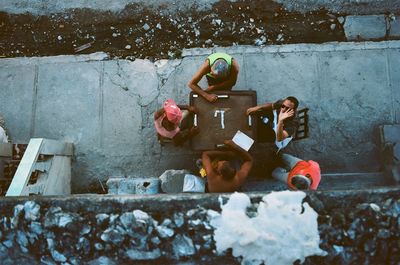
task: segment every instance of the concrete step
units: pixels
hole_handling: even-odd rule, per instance
[[[387,187],[399,185],[394,180],[384,176],[383,172],[372,172],[370,173],[343,173],[323,174],[318,190],[352,190],[369,189]],[[287,185],[276,180],[271,178],[266,179],[251,179],[242,187],[242,191],[248,192],[259,191],[276,191],[283,190],[287,189]]]

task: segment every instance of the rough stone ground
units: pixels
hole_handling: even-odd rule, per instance
[[[82,197],[51,197],[21,198],[0,201],[0,256],[1,264],[155,264],[239,264],[238,260],[233,259],[232,254],[229,250],[218,258],[215,252],[214,229],[210,223],[210,218],[216,214],[209,209],[220,212],[218,196],[208,195],[179,195],[181,196],[147,197],[88,196]],[[328,253],[326,257],[313,256],[306,258],[303,264],[308,265],[333,264],[400,264],[400,201],[398,189],[384,190],[343,192],[309,193],[305,200],[318,214],[318,227],[320,234],[320,247]],[[251,219],[257,215],[258,204],[265,193],[250,195],[253,203],[247,210],[247,214]],[[223,196],[221,200],[226,201],[227,197]]]
[[[182,48],[242,45],[247,44],[262,45],[296,43],[319,43],[331,41],[345,41],[345,36],[343,30],[344,14],[330,13],[324,9],[303,13],[289,11],[281,5],[268,0],[250,2],[240,1],[235,2],[221,1],[213,5],[213,9],[209,11],[199,11],[194,8],[189,11],[168,14],[166,10],[147,10],[137,5],[129,5],[123,10],[117,13],[98,11],[87,9],[72,9],[67,12],[45,16],[35,16],[27,13],[20,15],[0,13],[0,57],[41,56],[47,56],[64,54],[91,53],[98,51],[103,51],[109,53],[111,57],[132,59],[139,58],[146,58],[151,60],[180,57]],[[76,51],[82,44],[85,49]]]

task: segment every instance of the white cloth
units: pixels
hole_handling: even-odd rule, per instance
[[[278,149],[277,153],[278,152],[289,144],[289,143],[293,138],[294,137],[290,136],[284,139],[285,140],[279,141],[275,140],[275,143]],[[277,135],[277,131],[278,117],[277,110],[273,110],[274,119],[273,122],[273,129],[275,132],[276,137]]]
[[[8,143],[8,137],[4,129],[0,126],[0,143]]]
[[[194,175],[188,174],[187,173],[184,177],[183,192],[193,192],[204,193],[205,191],[205,180],[202,178]]]

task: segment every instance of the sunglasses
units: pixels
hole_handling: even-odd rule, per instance
[[[287,106],[282,104],[281,107],[281,108],[286,110],[287,109],[291,109],[291,108]]]

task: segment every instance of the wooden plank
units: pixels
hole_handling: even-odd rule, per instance
[[[20,163],[8,190],[7,191],[6,196],[19,196],[28,195],[23,193],[31,175],[33,168],[34,170],[34,165],[39,155],[40,149],[43,142],[43,138],[37,138],[35,139],[31,139],[26,150],[24,155]]]
[[[12,155],[12,144],[10,143],[0,143],[0,157],[11,157]]]
[[[47,155],[53,155],[72,156],[73,154],[73,144],[49,139],[43,139],[43,146],[42,146],[40,154]]]
[[[43,195],[71,195],[71,158],[63,156],[53,156],[51,167],[49,171],[43,192]]]

